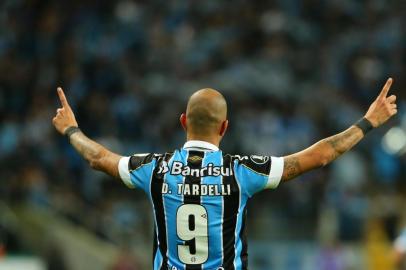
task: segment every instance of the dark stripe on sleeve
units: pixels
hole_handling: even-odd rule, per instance
[[[245,206],[243,211],[242,224],[241,230],[240,233],[240,238],[242,241],[242,250],[241,254],[242,268],[244,270],[246,270],[248,266],[248,250],[246,234],[246,225],[247,211],[247,207]]]
[[[193,151],[193,150],[188,153],[187,167],[188,165],[191,169],[191,170],[195,169],[199,169],[202,167],[202,163],[204,156],[204,151]],[[185,195],[183,200],[184,204],[201,204],[201,199],[199,195]],[[201,185],[201,177],[198,177],[189,175],[185,177],[184,183],[189,184],[192,188],[192,184],[196,184]],[[191,240],[189,241],[185,241],[185,245],[189,245],[192,255],[196,250],[195,240]],[[202,265],[194,265],[186,264],[185,270],[198,270],[202,269]]]
[[[271,166],[271,158],[268,156],[260,156],[253,155],[249,156],[245,156],[241,159],[239,159],[240,164],[241,164],[247,167],[257,173],[267,175],[269,174]]]
[[[240,190],[236,180],[234,176],[234,170],[232,176],[223,176],[223,181],[222,181],[224,185],[231,185],[231,195],[227,196],[224,196],[224,203],[223,226],[222,238],[223,242],[223,267],[228,270],[235,270],[233,263],[235,258],[235,235],[237,220],[238,211],[240,202]],[[233,171],[233,160],[230,155],[223,155],[223,166],[229,166]]]
[[[137,154],[130,157],[129,165],[128,167],[130,171],[135,170],[142,166],[143,165],[150,163],[156,156],[156,155],[151,153],[146,155],[141,154]]]
[[[163,257],[163,261],[161,269],[167,270],[167,261],[168,259],[166,254],[167,252],[167,236],[165,220],[165,211],[163,203],[162,188],[164,181],[164,174],[159,174],[157,173],[159,169],[161,162],[164,161],[168,162],[171,157],[172,157],[173,153],[167,153],[162,157],[158,157],[157,164],[154,169],[151,181],[151,189],[150,189],[152,201],[153,201],[153,205],[155,212],[155,216],[157,223],[158,243],[158,247]]]

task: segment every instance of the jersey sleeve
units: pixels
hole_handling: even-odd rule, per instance
[[[243,189],[247,192],[250,197],[256,193],[264,189],[269,188],[273,189],[278,186],[282,177],[283,170],[284,164],[284,159],[280,157],[262,156],[252,155],[250,156],[238,156],[234,163],[234,171],[239,182]]]
[[[140,188],[147,192],[149,183],[156,164],[156,155],[151,153],[148,154],[138,154],[131,156],[121,158],[118,166],[120,177],[127,186],[131,188]]]

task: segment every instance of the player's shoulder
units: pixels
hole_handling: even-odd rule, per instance
[[[168,159],[173,155],[174,151],[170,151],[172,152],[158,153],[149,153],[135,154],[131,156],[130,155],[129,166],[130,170],[135,170],[142,166],[149,164],[153,162],[159,162],[163,160],[167,160]]]

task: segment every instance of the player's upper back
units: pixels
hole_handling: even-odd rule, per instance
[[[119,168],[121,179],[131,188],[138,187],[143,189],[147,194],[151,194],[151,188],[155,185],[160,185],[160,181],[154,181],[152,180],[163,179],[163,190],[165,195],[167,192],[174,193],[180,196],[224,196],[232,195],[227,186],[221,186],[223,181],[229,178],[234,178],[243,194],[250,197],[257,192],[265,188],[274,188],[278,186],[283,168],[283,159],[274,157],[253,155],[247,156],[225,154],[214,145],[203,141],[188,141],[183,148],[163,154],[139,154],[123,158],[120,162]],[[210,182],[206,185],[202,182]],[[168,189],[170,184],[171,189]]]

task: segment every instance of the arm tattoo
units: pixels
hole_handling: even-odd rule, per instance
[[[324,166],[331,162],[349,150],[363,138],[363,132],[357,127],[353,126],[348,129],[336,135],[327,138],[320,141],[308,148],[300,152],[284,157],[284,169],[282,179],[284,181],[294,178],[310,170]]]
[[[101,157],[103,151],[103,147],[97,143],[91,140],[85,135],[81,132],[77,132],[70,137],[70,142],[75,149],[76,149],[78,153],[90,163],[95,160]]]
[[[300,163],[299,162],[299,158],[294,156],[290,156],[290,157],[285,158],[284,163],[284,180],[288,180],[293,178],[297,176],[301,173]]]
[[[114,177],[119,177],[118,167],[118,163],[121,157],[118,155],[111,152],[101,145],[94,141],[90,139],[85,135],[81,132],[77,132],[72,134],[70,138],[70,142],[79,154],[86,160],[87,160],[91,167],[94,169],[102,171]]]
[[[330,147],[331,148],[328,155],[327,154],[327,159],[328,163],[332,161],[349,150],[362,139],[363,135],[359,128],[358,128],[354,126],[351,127],[345,131],[338,134],[325,139],[325,141]]]

